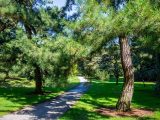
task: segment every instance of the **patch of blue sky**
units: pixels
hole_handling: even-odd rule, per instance
[[[55,7],[61,8],[65,6],[66,2],[66,0],[43,0],[43,2],[37,2],[37,3],[34,7],[38,8],[43,7],[44,8],[48,7],[52,7],[57,6]]]
[[[65,6],[66,2],[66,0],[50,0],[50,4],[48,4],[48,6],[53,7],[54,6],[58,6],[56,7],[61,8]],[[77,10],[77,6],[75,4],[74,6],[73,4],[72,9],[73,10],[67,11],[67,15],[70,16],[74,14]]]
[[[60,8],[64,6],[65,6],[66,0],[54,0],[53,3],[54,5],[59,7]]]
[[[43,5],[40,3],[36,5],[36,9],[38,6],[38,8],[42,7],[46,8],[47,7],[52,7],[50,8],[54,7],[58,7],[60,9],[66,5],[66,0],[44,0],[44,5]],[[77,6],[75,5],[73,5],[71,10],[70,11],[66,11],[66,12],[68,16],[72,16],[73,14],[77,12]]]

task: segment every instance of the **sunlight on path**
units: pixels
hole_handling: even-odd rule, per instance
[[[6,115],[2,117],[0,117],[0,120],[55,120],[59,118],[62,115],[69,109],[70,109],[73,104],[81,97],[84,92],[86,92],[89,86],[89,85],[84,84],[88,81],[83,77],[79,77],[81,76],[78,77],[81,83],[80,84],[80,85],[73,89],[69,91],[64,93],[64,94],[55,99],[39,104],[35,106],[33,106],[27,107],[17,112],[11,113],[13,114]]]

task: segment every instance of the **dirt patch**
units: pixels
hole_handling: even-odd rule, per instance
[[[124,117],[140,117],[149,116],[153,115],[153,111],[145,109],[132,109],[131,111],[125,112],[119,112],[115,110],[117,109],[113,108],[99,108],[101,109],[97,109],[96,112],[100,113],[99,114],[113,117],[119,117],[117,116]]]

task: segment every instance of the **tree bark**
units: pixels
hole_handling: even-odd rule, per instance
[[[36,89],[35,87],[35,93],[38,94],[42,94],[43,93],[42,88],[42,73],[40,67],[36,65],[35,68],[34,72],[35,76],[35,85]]]
[[[117,103],[116,107],[118,111],[122,111],[125,112],[130,110],[130,107],[133,94],[134,88],[134,72],[132,62],[131,53],[129,44],[128,39],[126,36],[122,36],[119,38],[120,46],[120,50],[122,66],[124,75],[124,79],[123,90],[121,95]]]

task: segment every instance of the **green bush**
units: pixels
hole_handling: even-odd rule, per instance
[[[104,70],[99,70],[99,69],[95,71],[95,77],[101,80],[105,80],[109,79],[109,75],[108,72]]]

